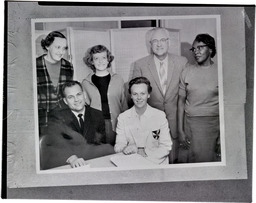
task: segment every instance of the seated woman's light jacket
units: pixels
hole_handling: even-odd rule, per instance
[[[152,107],[147,104],[147,108],[143,115],[140,116],[140,119],[134,107],[119,115],[118,119],[117,128],[116,133],[117,131],[116,143],[114,148],[116,153],[122,152],[125,147],[129,145],[136,145],[137,147],[141,147],[140,131],[141,132],[147,133],[144,144],[145,153],[147,154],[147,159],[155,163],[159,164],[164,163],[168,163],[168,156],[172,148],[172,144],[168,122],[166,116],[164,112]]]

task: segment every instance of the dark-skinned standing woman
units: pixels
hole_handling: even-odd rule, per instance
[[[188,65],[183,71],[180,77],[178,107],[178,127],[180,146],[179,163],[188,163],[209,162],[218,161],[220,156],[220,139],[219,116],[218,76],[218,70],[217,66],[212,59],[216,53],[215,41],[213,37],[208,34],[200,34],[196,36],[191,49],[196,61],[196,65]]]

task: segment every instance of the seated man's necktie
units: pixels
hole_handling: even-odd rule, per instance
[[[79,121],[81,130],[81,132],[83,132],[84,126],[84,122],[82,116],[83,118],[83,114],[79,114],[78,117],[79,117]]]

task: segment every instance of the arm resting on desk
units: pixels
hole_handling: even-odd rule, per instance
[[[43,135],[40,146],[40,166],[42,170],[60,166],[65,165],[68,158],[74,155],[85,160],[91,159],[107,155],[115,153],[112,146],[108,144],[96,145],[86,143],[88,142],[80,134],[68,127],[63,124],[57,123],[51,125],[47,133],[48,134]]]

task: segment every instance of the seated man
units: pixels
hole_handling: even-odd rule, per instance
[[[77,167],[86,165],[85,160],[103,156],[113,154],[114,150],[112,146],[108,144],[103,144],[105,141],[105,127],[103,116],[101,111],[92,108],[86,105],[84,95],[81,84],[76,81],[71,81],[65,83],[62,87],[63,101],[68,105],[64,108],[55,109],[51,114],[48,126],[43,136],[42,136],[40,145],[41,169],[47,169],[64,165],[68,163],[73,167]]]
[[[148,99],[152,90],[152,88],[148,79],[144,77],[137,77],[129,82],[129,93],[131,94],[131,98],[134,104],[132,108],[120,114],[118,118],[116,142],[114,148],[116,153],[122,152],[127,155],[130,154],[137,153],[141,155],[147,159],[157,164],[168,164],[168,156],[172,148],[172,144],[171,137],[169,133],[168,121],[164,112],[152,107],[146,103]]]

